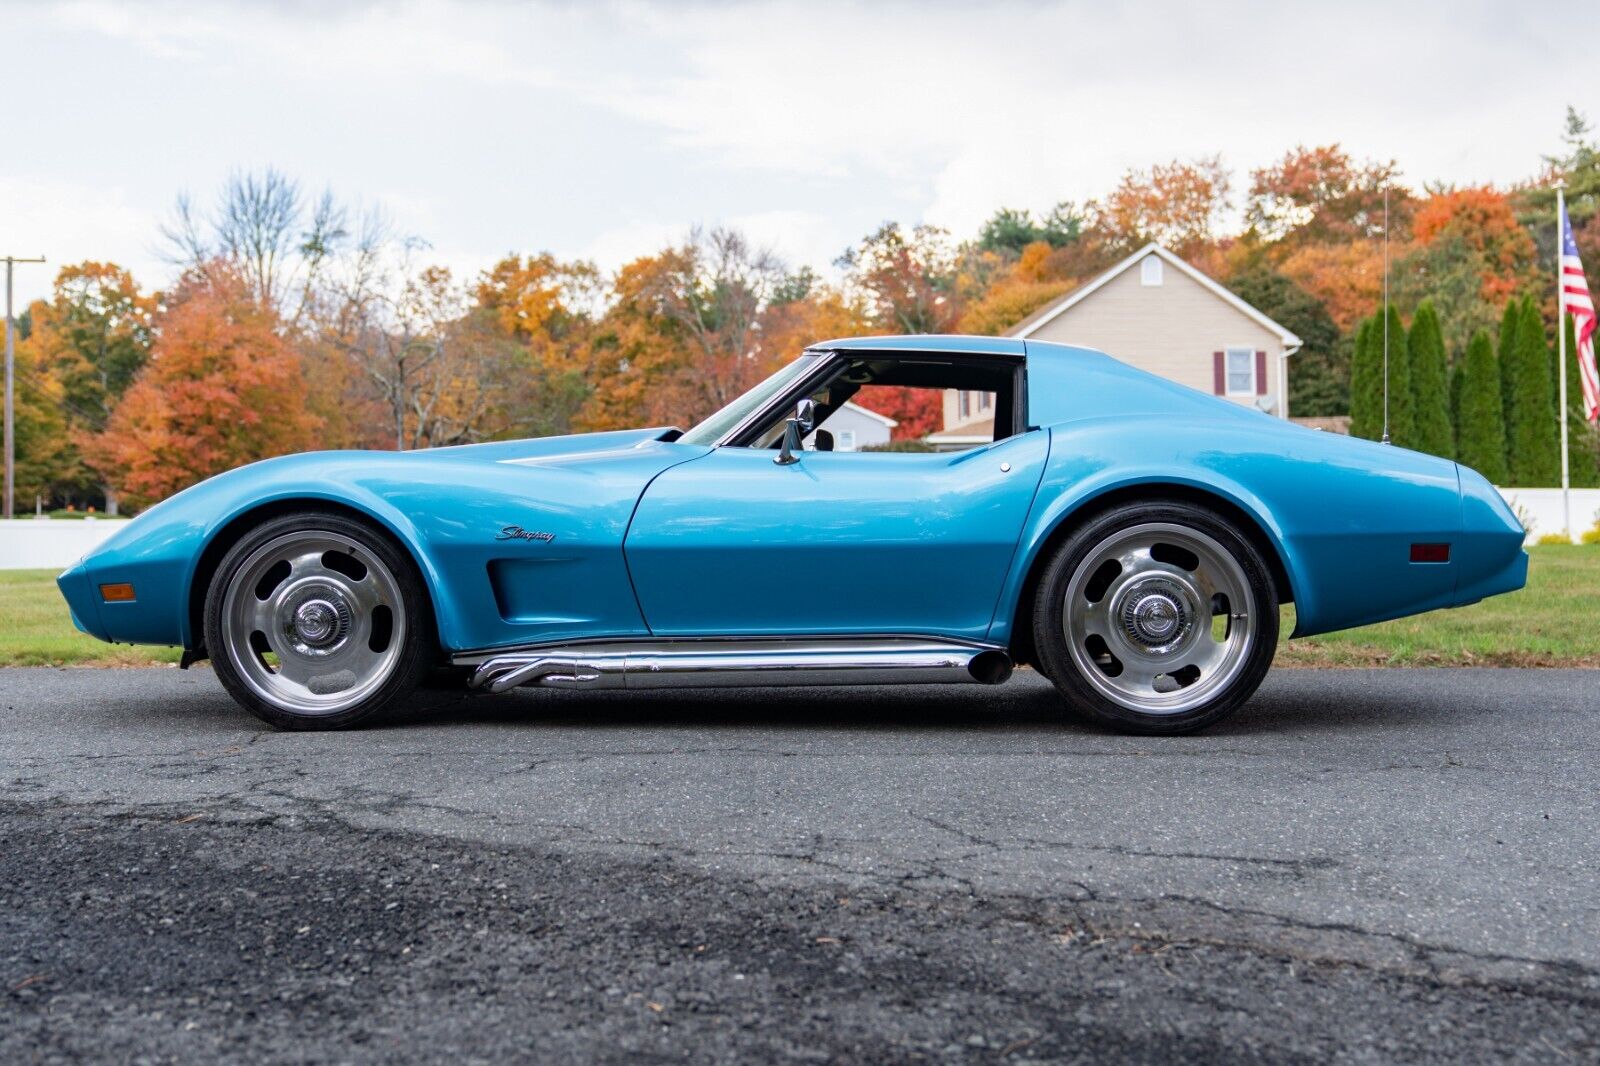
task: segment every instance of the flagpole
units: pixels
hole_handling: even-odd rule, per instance
[[[1556,252],[1558,364],[1558,416],[1560,428],[1561,478],[1564,527],[1564,536],[1571,542],[1569,438],[1565,332],[1565,298],[1562,261],[1565,238],[1564,182],[1558,180],[1556,184],[1557,204],[1557,229]]]

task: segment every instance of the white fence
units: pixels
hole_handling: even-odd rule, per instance
[[[1500,492],[1528,529],[1527,543],[1532,543],[1545,535],[1559,535],[1564,529],[1562,491],[1558,488],[1502,488]],[[1600,488],[1570,489],[1571,531],[1574,540],[1595,526],[1600,517]]]
[[[0,520],[0,569],[64,569],[119,530],[127,519],[42,519],[26,517],[8,521]]]

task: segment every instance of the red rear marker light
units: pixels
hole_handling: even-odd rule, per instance
[[[1450,543],[1412,543],[1410,550],[1410,562],[1415,563],[1448,563],[1450,554]]]
[[[135,600],[134,588],[131,583],[115,583],[113,584],[103,584],[99,586],[103,602],[131,602]]]

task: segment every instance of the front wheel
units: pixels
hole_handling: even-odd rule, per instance
[[[386,538],[364,524],[340,514],[308,511],[274,518],[249,531],[224,555],[209,590],[205,610],[206,645],[220,681],[241,705],[274,726],[287,729],[331,729],[356,725],[391,707],[413,691],[438,657],[425,593],[412,561]]]
[[[1268,566],[1260,551],[1228,521],[1206,508],[1176,502],[1116,506],[1090,520],[1060,547],[1041,579],[1034,607],[1035,642],[1045,671],[1070,703],[1101,723],[1126,731],[1148,734],[1176,734],[1203,728],[1230,714],[1253,694],[1271,665],[1278,637],[1278,604]]]

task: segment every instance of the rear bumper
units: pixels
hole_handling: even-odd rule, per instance
[[[1461,530],[1454,553],[1456,572],[1455,603],[1464,604],[1522,588],[1526,582],[1529,558],[1523,547],[1525,532],[1519,520],[1499,492],[1476,471],[1458,465],[1462,505]]]

